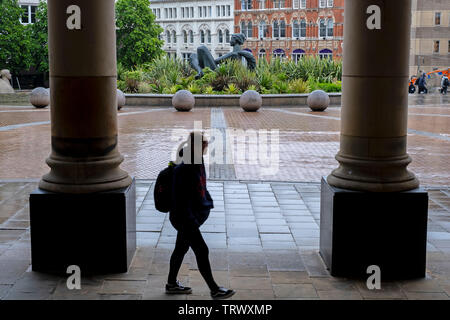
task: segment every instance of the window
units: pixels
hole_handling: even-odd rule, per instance
[[[306,38],[306,20],[302,19],[300,23],[300,37],[302,38]]]
[[[322,59],[330,59],[331,61],[332,57],[332,51],[328,49],[324,49],[319,52],[319,58]]]
[[[284,20],[279,21],[281,22],[275,21],[274,20],[273,29],[273,37],[276,38],[282,38],[286,37],[286,25]]]
[[[185,17],[184,7],[182,7],[181,10],[181,14],[182,18],[186,18]]]
[[[208,6],[208,16],[211,17],[212,15],[212,7],[210,6]]]
[[[201,19],[202,16],[202,8],[200,7],[198,7],[198,14]]]
[[[435,15],[435,25],[441,25],[441,14],[440,12],[436,12]]]
[[[300,59],[305,55],[305,51],[301,49],[295,49],[292,54],[292,58],[295,63],[297,64]]]
[[[225,31],[226,37],[226,42],[229,43],[230,41],[230,33],[228,29]]]
[[[191,18],[194,18],[194,7],[190,7],[190,12],[191,14],[190,13]]]
[[[258,33],[258,37],[261,39],[267,37],[268,37],[268,26],[267,26],[265,21],[261,21],[259,24]]]
[[[211,43],[211,34],[210,30],[207,30],[207,40],[210,45]]]
[[[189,32],[190,43],[193,44],[194,42],[194,37],[193,32],[191,29]]]
[[[292,28],[293,32],[292,37],[295,38],[299,38],[300,36],[300,27],[298,21],[299,20],[293,20],[293,26]]]
[[[225,16],[226,15],[225,10],[226,10],[226,6],[224,5],[221,6],[222,10],[222,16]]]
[[[265,0],[259,0],[259,9],[265,9]]]
[[[164,10],[164,16],[167,20],[168,16],[168,10],[166,7]]]
[[[173,43],[175,43],[176,45],[177,41],[176,31],[174,31],[176,30],[172,31],[172,39]]]
[[[450,53],[450,39],[448,42],[448,53]]]
[[[174,18],[177,18],[177,8],[173,8]]]
[[[248,38],[253,36],[252,33],[252,23],[250,20],[247,25],[245,22],[241,22],[241,33],[242,33]]]
[[[326,6],[326,4],[327,0],[319,0],[319,8],[325,8]]]
[[[216,6],[216,16],[219,17],[220,17],[220,6]]]
[[[327,3],[327,7],[333,7],[334,3],[334,1],[332,0],[328,0]]]
[[[185,44],[187,44],[188,40],[187,32],[184,30],[183,33],[183,39]]]
[[[276,59],[281,59],[285,58],[285,51],[282,49],[275,49],[273,52],[273,57]]]
[[[332,18],[331,20],[330,18],[327,22],[327,37],[333,37],[333,28],[334,26]]]
[[[294,9],[298,9],[299,8],[299,4],[300,0],[293,0],[293,7]]]
[[[221,30],[220,29],[218,33],[219,43],[223,43],[223,31]]]
[[[190,53],[182,53],[183,60],[184,62],[188,62],[189,60]]]
[[[35,23],[35,18],[36,6],[30,5],[22,5],[21,7],[23,10],[23,14],[21,20],[22,24],[26,24]]]
[[[301,9],[305,9],[306,7],[306,0],[300,0],[300,7]]]
[[[171,43],[171,35],[169,31],[166,31],[166,39],[167,43]]]
[[[320,19],[319,24],[319,37],[326,37],[326,30],[325,19]]]
[[[252,9],[252,0],[241,0],[241,10],[248,10]]]
[[[439,53],[440,49],[440,42],[439,40],[435,40],[434,43],[433,53]]]
[[[266,54],[266,50],[264,49],[260,49],[258,53],[258,58],[265,58]]]
[[[200,39],[201,39],[200,41],[203,45],[205,42],[205,33],[202,29],[202,31],[200,31]]]
[[[227,16],[231,16],[231,6],[229,5],[227,5]]]
[[[285,0],[273,0],[274,3],[273,8],[279,8],[277,9],[285,8]]]

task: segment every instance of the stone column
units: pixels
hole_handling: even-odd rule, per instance
[[[116,45],[114,0],[48,0],[49,34],[50,81],[51,93],[51,135],[52,151],[46,163],[51,167],[50,173],[44,176],[40,182],[39,188],[49,191],[63,193],[88,193],[112,190],[129,186],[132,181],[128,173],[118,168],[123,159],[118,150],[118,135],[116,93]]]
[[[336,157],[340,165],[328,178],[328,183],[335,187],[352,190],[374,192],[390,192],[411,190],[419,186],[419,180],[406,167],[412,160],[406,152],[407,140],[408,94],[407,90],[410,46],[411,0],[345,0],[344,48],[343,57],[343,88],[341,122],[340,150]]]

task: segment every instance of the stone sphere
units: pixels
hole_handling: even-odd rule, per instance
[[[174,108],[178,111],[189,111],[194,107],[195,103],[195,98],[191,92],[186,90],[181,90],[177,92],[176,93],[172,99],[172,104]]]
[[[239,102],[244,111],[251,112],[256,112],[262,105],[262,98],[260,94],[257,91],[253,90],[246,90],[241,96]]]
[[[119,111],[126,103],[126,99],[125,95],[121,90],[117,89],[117,107]]]
[[[310,107],[312,111],[323,111],[328,107],[330,103],[330,99],[328,95],[325,91],[321,90],[315,90],[308,96],[307,103],[309,107]]]
[[[47,107],[50,103],[50,94],[48,89],[42,87],[38,87],[33,90],[32,91],[30,95],[30,103],[37,108],[43,108]]]

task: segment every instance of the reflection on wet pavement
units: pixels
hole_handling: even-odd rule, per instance
[[[240,134],[248,137],[253,133],[256,140],[247,139],[245,144],[239,144],[236,139],[232,145],[233,157],[232,169],[237,180],[294,181],[317,182],[337,166],[337,162],[334,158],[339,148],[340,108],[332,107],[323,112],[311,112],[306,108],[267,108],[255,113],[247,113],[238,108],[219,108],[223,114],[227,129],[220,128],[222,133]],[[211,110],[207,108],[197,108],[188,113],[177,112],[170,108],[160,108],[130,107],[119,110],[119,149],[125,158],[122,167],[135,177],[141,179],[154,179],[167,162],[172,159],[177,146],[194,127],[208,130],[217,125],[211,123]],[[40,110],[25,106],[0,106],[0,179],[39,178],[49,170],[45,162],[50,152],[50,114],[48,109]],[[408,152],[414,160],[408,168],[416,173],[424,186],[450,186],[449,156],[450,152],[450,103],[442,97],[416,97],[410,98],[409,117]],[[267,150],[259,149],[264,138],[268,139]],[[276,161],[270,156],[278,153]],[[256,159],[250,151],[258,153]],[[204,159],[209,164],[210,156]]]

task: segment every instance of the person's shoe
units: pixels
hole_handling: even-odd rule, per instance
[[[226,299],[232,296],[236,293],[234,290],[223,288],[225,287],[220,287],[215,291],[211,291],[211,297],[214,299]]]
[[[166,284],[166,294],[190,294],[192,293],[192,289],[189,287],[184,287],[177,279],[176,284]]]

